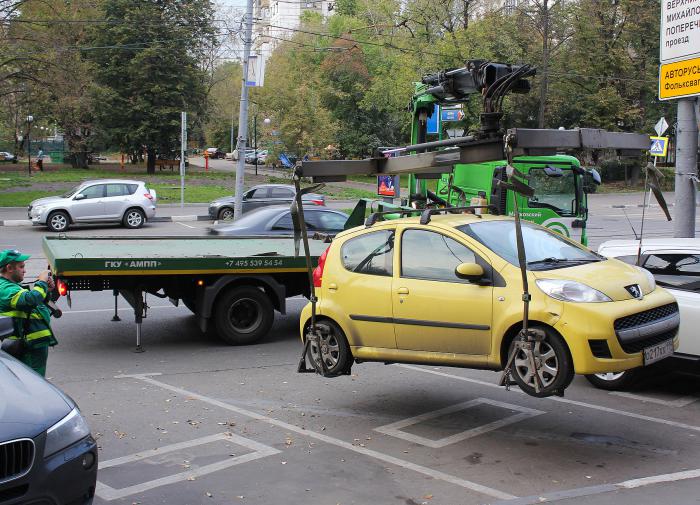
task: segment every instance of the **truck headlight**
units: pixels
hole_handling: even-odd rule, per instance
[[[571,302],[592,303],[611,302],[610,298],[601,292],[585,284],[570,280],[546,279],[537,279],[536,283],[540,290],[549,296],[558,300]]]
[[[646,269],[641,267],[637,267],[645,276],[647,280],[649,287],[649,293],[655,290],[656,288],[656,282],[655,278],[651,272]]]
[[[47,434],[44,452],[44,457],[47,457],[59,451],[84,438],[90,434],[89,426],[77,408],[74,408],[67,416],[48,429]]]

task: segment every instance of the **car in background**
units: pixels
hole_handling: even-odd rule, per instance
[[[294,186],[279,184],[265,184],[252,187],[243,195],[242,209],[244,214],[252,210],[267,206],[285,204],[288,206],[293,202],[296,193]],[[234,210],[235,195],[215,199],[210,203],[208,212],[211,220],[228,220],[233,218]],[[325,205],[325,196],[321,194],[311,193],[302,195],[302,200],[304,204],[318,205],[322,206]]]
[[[648,238],[642,240],[640,266],[652,273],[657,284],[664,287],[676,298],[680,313],[679,346],[674,355],[658,363],[657,368],[700,374],[700,302],[700,238]],[[589,375],[585,377],[594,385],[602,389],[611,390],[624,389],[634,385],[646,370],[642,369],[633,369],[623,372]],[[639,248],[639,240],[611,240],[599,245],[598,253],[608,257],[615,258],[630,264],[636,265]]]
[[[234,222],[217,224],[210,228],[210,234],[222,236],[262,236],[289,235],[294,234],[295,228],[292,214],[289,205],[280,205],[261,208],[246,215]],[[320,233],[330,235],[334,235],[342,231],[348,219],[348,215],[341,212],[323,207],[304,205],[304,216],[307,228],[309,234]]]
[[[142,227],[148,219],[155,217],[157,200],[155,191],[148,188],[144,181],[112,179],[86,181],[60,196],[45,197],[32,201],[28,207],[28,217],[34,225],[46,225],[51,231],[64,232],[73,224],[88,223],[121,223],[125,227],[134,229]]]
[[[8,152],[0,151],[0,162],[7,161],[5,162],[10,162],[15,160],[15,156],[12,153]]]
[[[2,421],[0,425],[0,501],[6,505],[25,504],[69,504],[84,505],[91,504],[95,493],[98,465],[98,448],[87,423],[73,400],[38,374],[19,361],[0,350],[0,383],[2,387]],[[8,336],[14,331],[11,317],[0,316],[0,339]]]
[[[216,159],[225,159],[226,153],[223,151],[215,147],[210,147],[205,150],[209,158]]]
[[[257,153],[254,149],[249,152],[247,150],[245,161],[248,164],[264,164],[267,162],[268,152],[267,150],[257,150]]]

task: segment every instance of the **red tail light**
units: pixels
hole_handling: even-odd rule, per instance
[[[322,282],[323,272],[328,252],[330,248],[329,246],[322,254],[319,258],[318,262],[318,266],[313,270],[313,283],[314,287],[319,288],[322,286]]]
[[[65,282],[61,280],[57,280],[56,287],[58,292],[60,296],[64,296],[67,294],[68,288]]]
[[[153,201],[154,198],[153,197],[151,193],[149,192],[148,192],[144,194],[144,197],[152,201]]]
[[[312,199],[307,201],[310,203],[319,206],[324,205],[324,201],[320,199]]]

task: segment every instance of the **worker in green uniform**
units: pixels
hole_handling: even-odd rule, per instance
[[[47,305],[49,293],[54,287],[54,283],[49,271],[45,271],[40,274],[32,289],[25,289],[19,284],[23,281],[25,274],[25,261],[30,257],[15,250],[0,250],[0,315],[13,317],[14,335],[8,338],[13,340],[12,354],[41,375],[45,377],[49,346],[57,344],[50,325],[51,312]]]

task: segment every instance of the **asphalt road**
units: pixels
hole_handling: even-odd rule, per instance
[[[669,375],[653,378],[627,395],[595,390],[578,377],[564,398],[538,399],[497,387],[498,374],[492,372],[418,366],[369,364],[355,365],[352,376],[330,379],[295,373],[301,347],[296,323],[305,299],[290,299],[287,316],[279,316],[267,338],[257,345],[230,348],[211,335],[201,335],[189,310],[149,296],[149,314],[143,325],[144,353],[134,353],[135,327],[130,309],[120,300],[120,322],[111,322],[114,301],[108,292],[75,292],[70,310],[62,299],[63,317],[54,323],[60,344],[50,352],[48,376],[78,402],[101,446],[97,504],[403,504],[560,503],[591,504],[700,503],[700,379]],[[208,222],[153,223],[131,232],[114,226],[87,227],[68,232],[77,235],[196,235],[205,233]],[[593,205],[589,228],[594,248],[602,239],[633,236],[623,212],[604,204]],[[29,263],[31,275],[45,266],[40,244],[43,228],[1,228],[0,248],[13,247],[35,254]],[[672,229],[652,207],[645,228],[651,236],[672,236]],[[637,230],[641,209],[628,208],[624,210]]]

